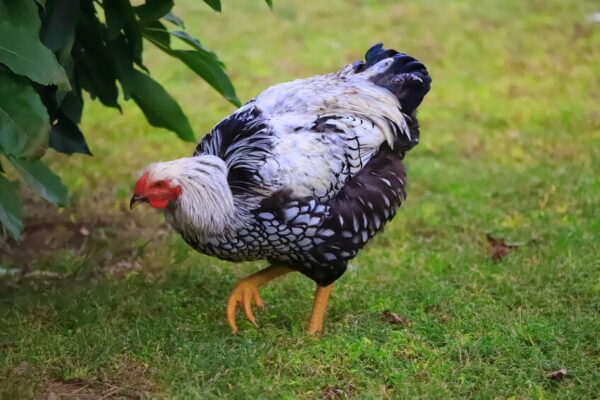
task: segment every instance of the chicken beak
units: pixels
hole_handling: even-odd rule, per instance
[[[142,197],[135,194],[134,194],[131,199],[130,202],[130,208],[131,210],[140,204],[144,202],[147,202],[147,198],[146,197]]]

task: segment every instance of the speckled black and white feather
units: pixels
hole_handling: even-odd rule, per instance
[[[233,261],[265,259],[295,268],[324,286],[342,276],[348,262],[392,218],[406,195],[406,174],[401,161],[407,151],[419,142],[419,133],[415,110],[429,89],[431,80],[425,67],[414,58],[376,45],[366,53],[366,62],[356,62],[335,73],[276,85],[266,90],[214,127],[199,144],[193,157],[154,165],[148,170],[159,177],[173,176],[183,188],[181,198],[166,209],[167,219],[191,246],[204,253]]]

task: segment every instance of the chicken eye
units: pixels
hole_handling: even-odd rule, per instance
[[[160,181],[157,182],[153,185],[158,188],[160,188],[164,186],[164,182]]]

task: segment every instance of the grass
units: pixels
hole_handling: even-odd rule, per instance
[[[268,310],[258,315],[260,330],[243,321],[240,336],[230,336],[224,318],[224,303],[236,280],[266,265],[262,263],[229,264],[192,252],[150,208],[129,213],[126,208],[136,170],[153,161],[189,155],[194,145],[178,141],[173,134],[149,127],[138,109],[126,103],[124,116],[88,101],[83,122],[95,158],[49,156],[71,190],[73,206],[59,212],[35,201],[28,205],[29,229],[26,241],[1,258],[1,268],[24,268],[26,276],[0,278],[0,399],[41,398],[364,399],[600,399],[600,24],[586,21],[586,16],[600,10],[594,1],[382,1],[276,2],[273,14],[261,1],[225,0],[223,14],[212,13],[201,1],[177,1],[177,9],[193,32],[225,60],[242,100],[277,82],[331,71],[360,57],[377,40],[424,60],[433,75],[433,89],[421,107],[422,143],[407,155],[411,185],[408,199],[394,222],[361,253],[335,287],[323,338],[315,339],[303,333],[311,302],[313,283],[299,275],[280,280],[262,290]],[[146,59],[154,74],[183,105],[200,135],[233,108],[182,67],[151,50]],[[525,243],[497,262],[492,259],[485,234]],[[404,326],[381,322],[382,311],[391,310],[411,322]],[[544,377],[546,372],[567,368],[568,377],[555,381]]]

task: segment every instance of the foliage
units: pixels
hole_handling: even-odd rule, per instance
[[[183,21],[172,13],[174,0],[146,0],[144,4],[134,5],[128,0],[18,0],[0,0],[0,153],[30,187],[46,200],[62,207],[68,202],[67,190],[58,178],[41,159],[48,147],[65,154],[79,153],[92,155],[80,126],[85,92],[106,106],[121,109],[119,101],[131,99],[138,105],[151,125],[172,130],[183,140],[193,141],[196,137],[186,116],[179,105],[160,84],[151,77],[143,59],[145,39],[170,56],[179,60],[237,107],[241,104],[218,56],[185,31]],[[22,230],[21,209],[15,186],[5,175],[0,175],[0,226],[15,238],[19,238]],[[221,11],[220,0],[204,0],[215,11]],[[186,49],[172,48],[171,38],[179,39]],[[169,30],[165,24],[172,24],[175,30]],[[0,174],[4,173],[0,163]]]

